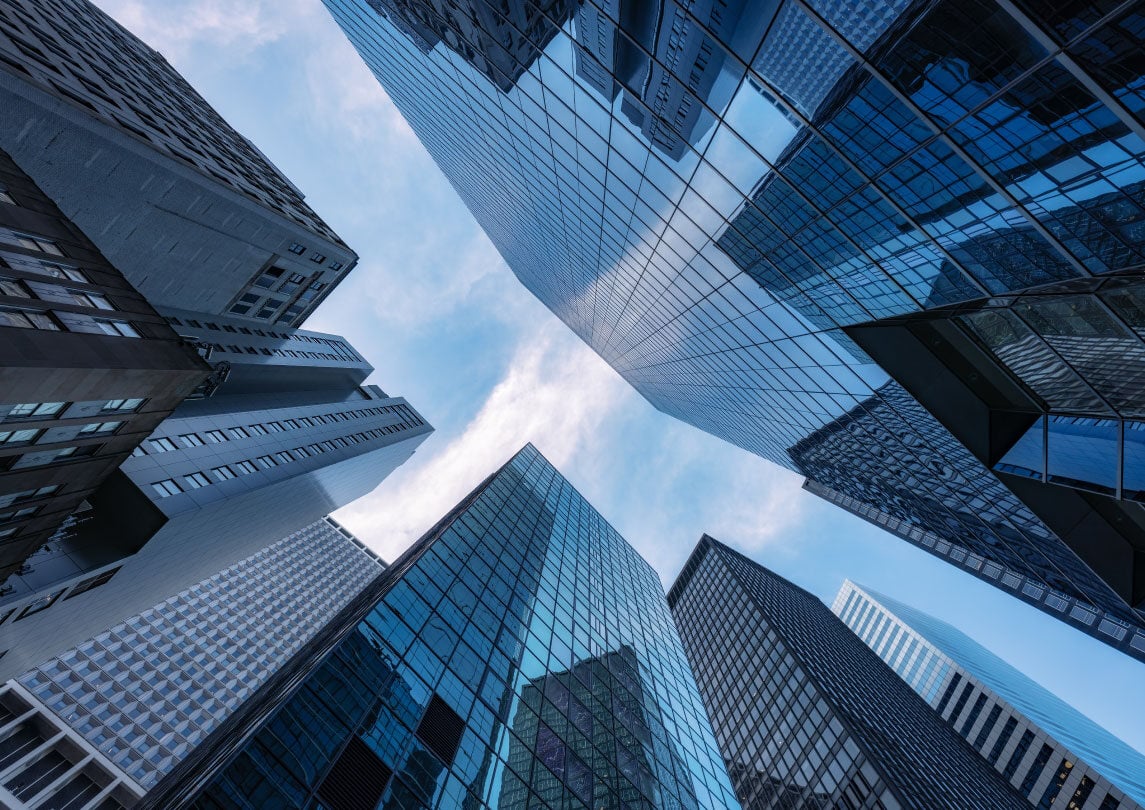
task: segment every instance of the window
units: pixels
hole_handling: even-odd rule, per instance
[[[120,570],[120,566],[86,579],[74,586],[64,599],[66,600],[79,595],[107,583]]]
[[[173,451],[178,449],[176,444],[169,438],[164,437],[148,440],[148,448],[159,453]]]
[[[89,281],[84,273],[77,268],[43,259],[0,251],[0,260],[9,267],[13,269],[40,275],[86,283]]]
[[[305,447],[300,447],[293,449],[293,453],[298,459],[309,457],[310,453]]]
[[[274,458],[283,463],[288,463],[294,460],[287,451],[282,451],[274,454]]]
[[[313,252],[310,257],[310,261],[320,264],[324,263],[327,258],[326,256],[317,252]]]
[[[257,462],[263,467],[268,469],[277,466],[278,462],[270,456],[265,456],[257,457]]]
[[[208,430],[203,434],[207,441],[211,443],[222,443],[227,441],[227,438],[221,430]]]
[[[124,423],[121,421],[109,421],[105,422],[87,423],[80,429],[80,435],[85,437],[87,436],[111,434],[118,430]]]
[[[16,430],[0,431],[0,444],[11,445],[25,444],[30,443],[36,439],[42,431],[35,429]]]
[[[140,337],[139,332],[129,323],[125,321],[97,318],[93,320],[105,334],[137,338]]]
[[[223,481],[235,478],[236,475],[228,466],[224,465],[213,469],[212,472],[219,481]]]
[[[246,460],[235,463],[234,468],[241,474],[247,474],[256,472],[258,470],[252,462]]]
[[[250,305],[242,304],[236,304],[229,308],[229,312],[236,314],[243,315],[247,314],[250,311],[251,307]]]
[[[196,472],[184,477],[184,481],[189,489],[195,489],[207,486],[212,482],[201,472]]]
[[[17,510],[0,512],[0,523],[8,523],[22,520],[35,514],[39,509],[38,505],[37,507],[27,507]]]
[[[39,298],[46,301],[60,303],[68,305],[76,305],[107,310],[115,309],[105,296],[100,294],[62,287],[52,284],[33,281],[28,283],[28,287]]]
[[[32,328],[51,331],[60,331],[61,327],[54,317],[49,312],[0,307],[0,327],[27,328]]]
[[[29,288],[21,281],[14,279],[0,276],[0,295],[26,298],[30,297]]]
[[[341,270],[344,266],[342,262],[335,261],[330,263],[329,268],[336,272]]]
[[[60,489],[60,485],[49,485],[36,489],[7,494],[0,497],[0,507],[5,507],[49,496],[54,494]]]
[[[233,438],[238,439],[249,438],[250,435],[244,427],[234,427],[227,430]]]
[[[258,424],[248,426],[248,429],[251,435],[267,435],[267,431],[263,426]]]
[[[297,255],[303,255],[306,251],[306,247],[301,244],[296,242],[292,242],[288,248],[289,252],[293,253]]]
[[[47,609],[51,607],[59,598],[63,594],[64,590],[60,590],[55,593],[43,596],[26,605],[14,621],[18,621],[29,616]]]
[[[15,199],[10,194],[8,190],[5,186],[0,185],[0,202],[12,205],[16,205]]]
[[[38,235],[15,231],[7,228],[0,228],[0,240],[23,247],[30,250],[34,250],[58,256],[64,255],[57,243]]]
[[[130,398],[128,399],[116,399],[107,401],[102,410],[105,412],[137,412],[145,401],[143,398]]]
[[[50,465],[81,458],[89,457],[96,454],[102,449],[102,445],[88,445],[80,447],[73,446],[61,448],[53,453],[30,453],[23,456],[13,465],[13,469]]]
[[[180,438],[186,447],[195,447],[204,445],[203,439],[194,433],[180,435]]]
[[[283,432],[284,428],[282,424],[276,421],[271,421],[266,424],[266,427],[272,432]]]
[[[183,491],[176,482],[170,479],[152,483],[152,488],[160,498],[164,498],[179,494]]]

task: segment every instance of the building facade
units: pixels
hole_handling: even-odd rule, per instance
[[[300,530],[162,602],[135,615],[20,676],[15,682],[60,724],[79,736],[120,772],[122,779],[146,792],[189,753],[385,569],[386,565],[331,519],[324,519]]]
[[[243,723],[215,736],[215,748],[161,782],[141,806],[169,807],[193,797],[196,808],[298,806],[314,800],[336,807],[413,806],[442,808],[633,807],[729,808],[736,805],[655,572],[530,444],[492,475],[387,570],[376,590],[343,617],[344,627],[317,643],[310,661],[298,667],[291,686],[255,699]]]
[[[209,369],[197,353],[163,319],[12,160],[0,148],[0,600],[19,589],[12,577],[26,570],[26,560],[56,535],[76,510],[156,426],[206,378]]]
[[[325,0],[328,8],[520,280],[659,410],[796,471],[858,510],[884,507],[871,495],[892,478],[909,482],[885,517],[1006,570],[1092,620],[1074,624],[1131,655],[1145,658],[1142,508],[1135,494],[1140,473],[1141,261],[1145,232],[1140,8],[1074,4],[1050,9],[1024,2],[931,0],[826,4],[806,0],[722,5],[589,1],[544,38],[511,87],[492,94],[470,63],[446,48],[424,48],[365,0]],[[861,452],[834,456],[831,483],[816,480],[826,467],[802,465],[834,451],[804,452],[815,441],[849,442],[849,430]],[[994,513],[972,520],[978,504],[995,500]]]
[[[1074,810],[1138,810],[1145,801],[1145,757],[1035,682],[956,629],[920,611],[847,581],[838,593],[831,609],[848,627],[930,705],[1035,807],[1065,806]]]
[[[24,574],[10,578],[11,590],[0,602],[0,649],[10,650],[0,661],[0,677],[10,678],[138,613],[372,491],[412,454],[433,429],[407,401],[364,382],[373,369],[342,337],[304,330],[251,327],[241,319],[167,311],[168,324],[208,356],[212,372],[205,387],[173,411],[87,499],[87,509],[76,514],[74,524],[30,558]]]
[[[6,0],[0,4],[0,104],[6,112],[0,124],[0,143],[153,305],[235,316],[261,323],[297,326],[351,269],[358,257],[304,201],[304,195],[248,140],[230,126],[162,57],[87,0],[60,0],[31,4]]]
[[[908,687],[814,596],[705,535],[669,592],[669,602],[737,794],[744,808],[919,808],[1022,808],[1024,801]]]

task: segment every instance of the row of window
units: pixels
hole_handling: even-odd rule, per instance
[[[59,418],[73,402],[53,402],[19,403],[14,405],[4,414],[0,414],[0,422],[16,422],[33,421]],[[101,414],[116,414],[133,413],[139,410],[146,400],[142,398],[122,398],[105,401],[100,410]]]
[[[142,336],[130,322],[116,319],[92,317],[84,314],[68,312],[54,312],[9,306],[0,308],[0,327],[29,328],[51,331],[63,331],[111,335],[138,338]]]
[[[18,429],[16,430],[0,430],[0,447],[30,444],[38,440],[44,433],[44,429]],[[120,421],[108,421],[88,423],[79,427],[76,438],[89,438],[114,434],[124,423]]]
[[[405,425],[391,425],[342,437],[257,457],[254,461],[244,460],[212,468],[211,473],[216,481],[224,481],[264,469],[268,469],[319,454],[378,438],[402,429]],[[182,477],[181,482],[171,479],[160,480],[151,485],[158,497],[164,498],[209,485],[214,482],[202,472],[195,472]],[[173,441],[166,437],[148,442],[157,453],[177,449]],[[180,437],[189,446],[195,446],[194,442],[203,443],[198,434],[186,434]],[[209,431],[206,433],[222,435],[220,431]],[[231,430],[244,430],[241,428],[232,428]]]
[[[14,616],[13,621],[19,621],[27,617],[43,611],[51,607],[62,599],[66,600],[91,590],[107,583],[121,569],[118,567],[92,576],[80,581],[70,588],[65,587],[39,597],[21,607],[0,608],[0,625],[4,624],[8,619]]]
[[[317,337],[296,332],[286,333],[279,333],[274,331],[210,322],[202,322],[192,319],[182,320],[173,316],[169,316],[165,319],[173,326],[186,326],[197,329],[204,329],[279,339],[313,343],[330,347],[340,357],[344,359],[359,360],[358,356],[351,351],[344,341]],[[248,347],[245,351],[255,353]],[[234,351],[242,351],[233,347]],[[318,285],[319,290],[324,285]],[[263,353],[268,353],[264,348]]]

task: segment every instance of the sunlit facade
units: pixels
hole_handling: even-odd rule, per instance
[[[296,691],[256,695],[245,721],[204,744],[205,757],[159,784],[144,806],[170,807],[191,796],[197,808],[352,807],[498,808],[528,810],[541,807],[724,810],[737,805],[656,573],[531,445],[527,445],[390,566],[358,614],[345,614],[342,635],[313,643],[313,670],[295,669]]]
[[[1035,807],[1065,807],[1069,810],[1140,810],[1145,799],[1145,757],[1052,693],[950,625],[916,609],[863,588],[846,580],[831,608],[849,628],[930,705]]]
[[[609,0],[546,6],[547,17],[511,31],[497,46],[449,23],[456,3],[392,5],[363,0],[325,0],[328,8],[520,280],[657,408],[808,477],[840,503],[882,524],[901,523],[903,538],[933,537],[975,560],[964,568],[997,585],[1009,577],[1045,594],[1032,602],[1130,654],[1144,658],[1141,496],[1145,302],[1140,271],[1145,249],[1145,100],[1139,7],[976,0],[872,3],[795,0],[678,5]],[[833,474],[829,486],[804,461],[816,441]],[[500,23],[520,16],[517,2],[492,10]],[[427,38],[412,27],[411,7],[437,33]],[[873,493],[894,487],[895,498],[875,501]],[[519,62],[497,69],[510,52]]]

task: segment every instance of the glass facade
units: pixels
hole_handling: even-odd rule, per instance
[[[1143,14],[1136,3],[1096,13],[1092,4],[936,0],[871,3],[794,0],[683,4],[612,0],[544,4],[325,0],[328,8],[521,281],[657,408],[815,480],[830,466],[831,488],[879,510],[889,488],[894,517],[1076,600],[1101,619],[1085,629],[1131,654],[1145,658],[1145,583],[1124,574],[1137,564],[1138,427],[1143,365],[1141,264],[1145,248],[1145,63],[1140,60]],[[1080,515],[1103,521],[1101,543],[1070,535]],[[1039,488],[1076,494],[1067,520]],[[1048,454],[1026,446],[1041,437]],[[916,345],[891,339],[906,331]]]
[[[1001,773],[1013,762],[1012,781],[1034,806],[1050,806],[1058,797],[1069,796],[1068,807],[1078,810],[1098,810],[1108,798],[1124,810],[1139,809],[1145,801],[1145,757],[1049,691],[950,625],[916,609],[846,581],[837,596],[831,610]],[[1032,742],[1021,749],[1028,762],[1013,759],[1027,730]]]
[[[705,535],[669,593],[669,602],[740,802],[752,810],[768,808],[1018,808],[1026,806],[940,719],[815,597]]]
[[[401,573],[286,700],[277,704],[238,751],[195,798],[197,808],[358,807],[509,808],[727,808],[737,806],[655,572],[531,445],[523,449],[390,569]]]

